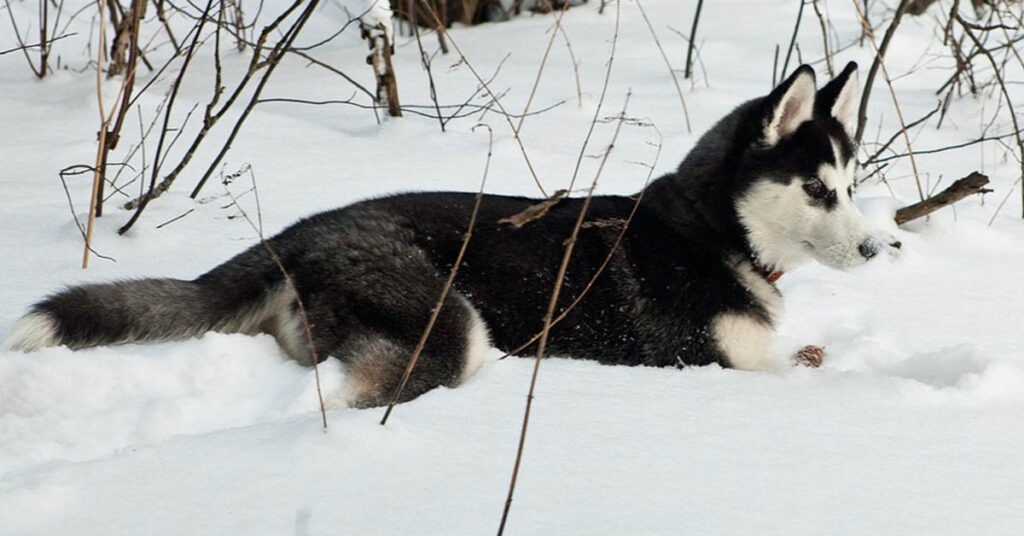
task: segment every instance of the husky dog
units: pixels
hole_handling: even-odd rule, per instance
[[[812,259],[843,270],[874,257],[886,245],[874,237],[851,199],[855,160],[851,137],[857,89],[857,66],[851,62],[839,76],[817,91],[813,69],[804,65],[767,95],[742,104],[705,133],[677,170],[650,183],[617,247],[623,222],[634,209],[637,197],[594,196],[585,219],[604,224],[583,226],[568,265],[557,313],[568,312],[551,330],[548,348],[551,355],[591,359],[608,364],[667,366],[718,364],[739,369],[764,369],[778,363],[766,351],[781,313],[781,297],[774,283],[779,274]],[[333,356],[345,364],[351,405],[362,407],[387,404],[438,300],[467,231],[476,198],[472,193],[431,192],[404,194],[365,201],[306,218],[194,280],[148,279],[72,287],[35,304],[9,335],[8,347],[25,351],[61,344],[74,349],[98,345],[183,339],[209,331],[272,334],[286,353],[303,364]],[[455,386],[477,371],[489,346],[511,352],[539,333],[568,238],[583,205],[583,199],[562,199],[540,218],[520,228],[498,221],[536,205],[535,198],[484,195],[468,248],[401,400],[408,400],[438,386]],[[296,297],[304,308],[312,335],[307,336]],[[267,249],[275,252],[288,278]]]

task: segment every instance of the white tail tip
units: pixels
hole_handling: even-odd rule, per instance
[[[8,335],[3,345],[5,349],[26,352],[36,351],[42,348],[59,345],[60,341],[57,332],[57,325],[55,320],[49,315],[45,313],[30,313],[19,320]]]

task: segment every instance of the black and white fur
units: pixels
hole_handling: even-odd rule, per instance
[[[551,332],[548,353],[611,364],[665,366],[718,364],[741,369],[763,369],[779,363],[766,351],[782,307],[781,296],[766,273],[789,270],[810,259],[841,269],[863,263],[881,249],[850,198],[855,162],[851,132],[857,84],[856,65],[852,64],[818,92],[812,68],[804,65],[768,95],[743,103],[705,134],[677,170],[650,184],[627,232],[608,265],[585,296]],[[72,287],[33,306],[8,337],[8,347],[25,351],[56,345],[78,348],[107,344],[184,339],[210,331],[272,334],[290,357],[309,365],[312,356],[297,309],[296,292],[306,308],[317,357],[336,357],[346,365],[350,403],[356,407],[386,404],[421,334],[463,240],[474,203],[473,194],[432,192],[399,195],[361,202],[304,219],[269,240],[295,285],[292,289],[263,245],[257,245],[192,281],[152,279]],[[490,195],[483,198],[475,230],[456,279],[404,394],[405,401],[437,386],[456,386],[477,370],[491,344],[505,351],[517,348],[538,333],[564,249],[583,201],[571,198],[558,202],[544,217],[519,228],[498,221],[536,204],[535,199]],[[559,312],[580,295],[607,255],[621,229],[614,226],[584,226],[565,276]],[[593,199],[586,220],[620,221],[632,211],[636,197],[602,196]]]

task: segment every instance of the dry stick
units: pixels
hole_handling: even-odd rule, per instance
[[[374,93],[369,90],[346,74],[338,69],[298,49],[292,48],[288,50],[288,51],[299,56],[313,64],[325,69],[343,78],[372,99],[375,98]]]
[[[418,30],[418,25],[413,21],[411,25],[415,36],[421,60],[421,64],[427,73],[429,86],[429,95],[436,111],[440,127],[443,133],[446,131],[446,124],[441,115],[441,111],[438,101],[436,88],[431,68],[431,60],[426,53],[422,45],[420,34]]]
[[[688,133],[693,133],[687,108],[678,79],[649,19],[640,1],[641,0],[635,0],[637,6],[663,59],[676,88],[682,108]]]
[[[104,188],[106,177],[106,169],[110,151],[116,148],[125,119],[129,112],[134,88],[139,49],[138,44],[139,23],[145,4],[145,0],[132,0],[131,19],[127,21],[122,20],[122,25],[127,25],[124,29],[130,33],[128,39],[129,55],[127,69],[123,79],[120,94],[120,106],[114,117],[113,126],[106,135],[106,142],[103,147],[102,157],[99,164],[101,179],[97,193],[97,198],[95,207],[96,217],[102,217]]]
[[[168,129],[169,119],[183,78],[189,66],[197,46],[201,31],[206,22],[214,0],[208,0],[206,7],[199,21],[195,27],[195,33],[189,46],[181,68],[173,84],[169,99],[164,114],[164,118],[151,170],[151,177],[148,191],[145,195],[141,196],[133,214],[125,224],[117,232],[122,235],[130,229],[139,218],[150,201],[158,196],[156,180],[159,173],[162,149]],[[176,167],[174,174],[180,169]]]
[[[351,99],[342,100],[334,99],[315,101],[303,99],[277,97],[258,99],[257,104],[273,102],[294,103],[313,105],[343,104],[365,109],[374,109],[375,105],[369,105],[358,103]],[[492,111],[493,107],[489,104],[485,105],[471,104],[467,102],[457,105],[438,105],[443,109],[457,108],[453,114],[440,117],[447,123],[454,119],[459,119],[487,111]],[[402,108],[403,113],[409,113],[431,119],[438,119],[437,115],[422,112],[418,109],[429,108],[434,110],[435,105],[414,105],[404,104]],[[539,115],[564,104],[564,99],[537,110],[528,113],[527,115]],[[519,118],[520,114],[512,114],[512,118]],[[459,111],[467,108],[470,110],[465,112]]]
[[[372,66],[377,85],[375,103],[387,108],[390,117],[401,117],[401,108],[398,93],[395,72],[391,60],[393,53],[393,47],[388,38],[387,29],[382,22],[372,25],[360,22],[361,37],[367,42],[370,52],[366,62]]]
[[[164,9],[164,0],[155,0],[156,11],[158,20],[160,21],[164,28],[172,45],[175,50],[179,50],[179,45],[169,25]]]
[[[86,232],[85,227],[78,218],[72,197],[68,189],[67,182],[64,175],[75,175],[92,171],[92,167],[75,165],[61,170],[58,175],[61,182],[72,217],[84,241],[86,237]],[[105,260],[116,262],[114,258],[101,254],[95,250],[90,248],[91,253],[95,256]],[[71,172],[72,168],[84,167],[86,171],[80,172]]]
[[[927,215],[939,209],[953,204],[970,195],[987,193],[992,191],[983,187],[990,182],[987,176],[976,171],[956,181],[940,193],[917,203],[898,209],[894,217],[897,226]]]
[[[105,48],[105,12],[108,0],[101,0],[98,39],[100,44],[97,51],[97,65],[96,69],[97,91],[97,100],[101,122],[93,181],[90,200],[90,207],[87,220],[87,226],[82,264],[82,269],[87,269],[96,213],[95,212],[100,185],[104,175],[100,167],[106,143],[107,130],[109,126],[111,118],[106,115],[104,108],[102,92],[102,61]]]
[[[778,78],[778,62],[780,50],[779,44],[776,44],[775,49],[773,61],[772,74],[772,83],[771,87],[774,88],[776,85]]]
[[[158,197],[168,190],[184,168],[190,163],[198,148],[202,144],[213,127],[231,108],[236,99],[240,96],[256,72],[267,65],[260,63],[261,54],[269,36],[296,9],[301,5],[304,0],[295,0],[286,10],[279,15],[269,24],[263,28],[257,42],[253,44],[254,51],[246,73],[221,108],[214,113],[213,108],[219,100],[221,92],[217,91],[207,105],[203,121],[203,125],[182,158],[164,178],[147,192],[145,200],[141,198],[135,202],[128,203],[124,206],[130,210],[147,204],[152,199]],[[122,234],[128,230],[136,221],[141,213],[138,209],[128,222],[117,231]],[[209,5],[200,20],[200,26],[208,19]],[[279,41],[274,49],[275,53],[280,45]],[[195,44],[189,49],[190,53],[195,49]]]
[[[693,20],[688,46],[684,75],[684,77],[688,79],[692,77],[692,56],[693,52],[696,47],[695,38],[701,11],[703,4],[703,0],[698,0]]]
[[[571,234],[567,242],[543,322],[543,329],[539,342],[532,373],[518,446],[508,492],[497,534],[502,536],[510,510],[522,457],[540,364],[543,359],[558,300],[572,254],[600,176],[613,149],[626,117],[626,112],[631,94],[627,93],[624,105],[611,141],[606,150],[582,206]]]
[[[1001,93],[1007,105],[1010,117],[1012,121],[1015,140],[1020,151],[1021,179],[1024,179],[1024,139],[1022,141],[1021,130],[1016,117],[1016,111],[1006,87],[1002,72],[990,51],[984,48],[982,44],[972,30],[970,25],[959,16],[958,12],[955,17],[962,27],[965,33],[972,41],[989,61],[993,68],[996,79],[1000,88]],[[1022,210],[1024,210],[1024,187],[1022,187]],[[1024,212],[1022,212],[1022,218],[1024,218]],[[995,215],[992,216],[994,221]]]
[[[477,124],[473,129],[480,126],[488,129],[489,135],[488,152],[480,188],[477,193],[466,232],[454,263],[450,270],[441,293],[432,311],[426,326],[408,363],[399,384],[396,389],[379,424],[384,426],[398,401],[424,348],[452,286],[465,253],[467,249],[475,227],[479,208],[483,198],[493,147],[493,132],[489,126],[484,124]]]
[[[1007,138],[1015,136],[1016,132],[1010,132],[999,135],[991,136],[983,136],[966,142],[930,149],[914,149],[914,155],[934,154],[954,150],[989,141],[1000,141]],[[908,153],[902,153],[874,159],[874,163],[880,163],[887,162],[908,156]]]
[[[920,200],[924,201],[925,197],[921,184],[920,178],[909,135],[907,132],[907,124],[904,119],[903,115],[884,60],[883,52],[876,44],[873,33],[867,25],[867,21],[864,17],[856,0],[851,0],[860,17],[869,41],[876,53],[876,59],[871,68],[875,68],[876,65],[880,67],[894,105],[901,128],[915,180]],[[903,0],[900,6],[900,10],[904,6],[907,0]],[[892,36],[887,33],[887,38]],[[865,92],[869,91],[866,86]],[[895,24],[889,27],[893,28]]]
[[[874,46],[873,32],[868,21],[866,10],[862,11],[856,0],[852,0],[860,17],[864,37],[871,36],[871,40],[876,52],[876,57],[869,69],[862,92],[860,104],[858,110],[858,123],[854,138],[858,145],[862,140],[867,118],[867,107],[877,72],[879,67],[904,13],[908,0],[902,0],[896,9],[894,17],[884,34],[880,45]]]
[[[49,48],[47,44],[48,7],[49,0],[39,0],[40,10],[41,8],[40,19],[40,58],[39,79],[45,78],[48,68],[48,64]]]
[[[804,0],[800,0],[800,5],[794,27],[791,38],[783,64],[781,74],[783,77],[787,73],[788,65],[791,55],[797,40],[797,36],[802,18],[802,15],[806,1]]]
[[[511,117],[499,99],[490,88],[488,83],[481,77],[461,49],[442,24],[437,13],[429,3],[424,2],[424,6],[433,19],[438,29],[442,31],[460,58],[461,62],[467,66],[473,76],[497,106],[508,123],[533,180],[543,196],[548,196],[530,160],[524,144],[518,132],[512,122]]]
[[[578,154],[573,173],[570,183],[566,189],[572,191],[580,171],[585,153],[597,124],[606,96],[610,81],[611,74],[616,54],[621,18],[621,6],[619,2],[616,2],[616,11],[614,27],[608,61],[606,63],[606,70],[601,91],[595,111],[583,143]]]
[[[305,307],[292,278],[285,268],[280,258],[265,238],[263,233],[261,208],[254,174],[249,168],[259,224],[257,226],[238,202],[236,198],[225,185],[225,190],[232,203],[239,211],[245,220],[257,231],[260,241],[283,276],[288,287],[292,292],[295,298],[299,316],[303,324],[310,351],[310,357],[313,365],[316,389],[322,421],[322,428],[326,433],[328,426],[324,401],[322,393],[320,376],[318,368],[318,358],[310,324],[308,318]]]
[[[830,78],[835,76],[833,65],[832,56],[829,44],[827,25],[824,16],[820,10],[818,0],[811,0],[813,9],[819,22],[821,28],[827,69],[828,74]]]
[[[577,92],[578,102],[578,106],[582,107],[582,89],[579,72],[579,63],[576,58],[568,35],[564,28],[560,26],[559,30],[563,37],[571,61],[573,65],[574,76]]]
[[[25,44],[23,40],[12,11],[9,0],[5,0],[6,9],[8,13],[15,34],[16,40],[19,46],[11,50],[21,50],[32,71],[38,78],[42,78],[46,74],[38,72],[32,59],[28,53],[28,48],[32,47]],[[38,45],[41,47],[45,47],[45,39]]]
[[[40,43],[24,44],[12,48],[0,50],[0,56],[20,51],[24,51],[42,46],[41,42]],[[51,45],[56,41],[79,35],[75,32],[71,33],[65,34],[53,37],[47,41],[47,45]]]
[[[865,160],[861,167],[865,168],[878,160],[881,156],[902,133],[902,129],[894,134],[883,144],[877,149],[875,153]],[[942,109],[942,101],[939,101],[938,106],[923,116],[912,122],[906,125],[906,129],[911,129],[925,122]],[[922,154],[922,151],[915,151],[916,154]]]
[[[700,47],[694,47],[693,51],[696,61],[700,65],[703,75],[703,79],[706,88],[710,88],[709,80],[706,67],[701,56]],[[679,30],[671,26],[667,26],[667,29],[677,35],[685,41],[689,42],[689,38]],[[691,76],[691,89],[695,89],[696,85],[695,80]]]
[[[310,0],[309,4],[296,21],[285,33],[281,40],[268,56],[266,70],[257,85],[246,107],[236,121],[227,139],[216,156],[198,182],[190,194],[190,198],[195,198],[226,154],[245,121],[253,109],[268,80],[279,63],[286,49],[290,47],[318,4],[319,0]]]
[[[534,82],[527,99],[523,112],[524,114],[528,112],[535,96],[537,90],[552,47],[559,30],[562,28],[561,23],[563,17],[569,5],[569,0],[563,0],[562,7],[555,19],[554,27],[546,46],[535,77]],[[516,134],[521,131],[525,118],[525,114],[515,127]]]
[[[598,278],[604,271],[618,249],[643,199],[646,188],[650,182],[657,164],[660,158],[663,142],[663,137],[656,127],[652,126],[658,134],[659,140],[653,162],[648,166],[649,170],[644,184],[635,201],[630,213],[622,223],[620,231],[601,264],[579,294],[551,323],[551,328],[560,323],[577,305],[587,294]],[[542,336],[543,330],[535,334],[527,341],[514,349],[507,352],[500,359],[504,359],[512,355],[516,355],[535,342]]]

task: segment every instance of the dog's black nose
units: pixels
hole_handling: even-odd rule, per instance
[[[902,243],[898,240],[890,244],[890,246],[896,249],[900,249],[902,245]]]
[[[873,241],[868,240],[868,241],[863,242],[858,246],[858,250],[862,256],[866,259],[870,259],[877,255],[878,251],[877,247]]]

